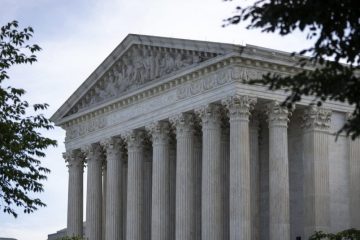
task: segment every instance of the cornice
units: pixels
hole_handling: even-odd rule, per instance
[[[93,108],[85,110],[63,118],[55,122],[57,126],[69,126],[112,111],[129,106],[137,102],[159,95],[164,92],[168,91],[193,80],[226,67],[237,66],[246,68],[272,72],[276,72],[284,74],[290,74],[299,71],[299,68],[295,67],[280,65],[268,62],[243,57],[236,53],[230,53],[224,56],[219,56],[202,63],[195,67],[177,72],[166,77],[153,82],[150,82],[139,89],[126,93],[121,97],[93,107]]]

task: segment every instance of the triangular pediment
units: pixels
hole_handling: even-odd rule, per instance
[[[92,108],[99,105],[120,97],[149,83],[193,67],[212,58],[234,51],[233,45],[189,40],[137,35],[129,35],[104,61],[76,91],[53,116],[52,120],[57,122],[63,118]]]

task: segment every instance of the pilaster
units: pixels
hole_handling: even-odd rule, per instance
[[[305,239],[314,233],[314,231],[329,231],[330,223],[330,200],[329,177],[329,151],[328,147],[329,143],[329,133],[331,117],[331,111],[315,106],[310,106],[304,111],[303,122],[303,155],[304,177],[304,215],[305,219],[304,224]]]

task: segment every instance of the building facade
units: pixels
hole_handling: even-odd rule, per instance
[[[295,64],[298,59],[286,53],[249,45],[245,46],[140,35],[128,35],[51,118],[56,124],[66,130],[66,150],[64,154],[69,170],[67,235],[84,235],[90,240],[232,240],[267,239],[274,240],[305,239],[317,229],[332,232],[354,227],[360,228],[360,183],[360,140],[352,141],[341,134],[335,142],[335,133],[342,127],[352,110],[350,106],[336,102],[329,102],[320,107],[311,105],[313,98],[306,97],[290,110],[280,105],[286,96],[284,91],[269,91],[265,86],[249,85],[243,81],[259,78],[267,73],[286,75],[301,71]],[[83,232],[83,208],[86,201],[86,233]],[[87,184],[86,199],[83,199],[84,180]],[[83,172],[87,170],[87,179],[83,179]]]

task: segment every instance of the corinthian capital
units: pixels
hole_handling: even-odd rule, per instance
[[[200,117],[202,126],[203,125],[206,124],[221,124],[222,116],[223,114],[224,116],[224,111],[222,111],[221,106],[222,105],[212,104],[208,104],[210,105],[205,105],[195,109],[195,113]]]
[[[158,122],[154,122],[150,124],[146,127],[146,129],[150,134],[153,144],[157,144],[162,143],[169,142],[170,136],[170,125],[168,122],[164,122],[160,121]]]
[[[103,152],[101,147],[99,143],[94,143],[86,145],[81,148],[87,161],[102,161],[103,159]]]
[[[111,138],[107,138],[101,141],[101,143],[100,143],[103,149],[105,150],[106,154],[107,157],[122,154],[124,151],[124,142],[122,138],[118,137],[109,137]]]
[[[234,96],[230,96],[224,100],[223,99],[222,104],[226,106],[228,110],[228,114],[230,119],[230,121],[235,120],[249,120],[250,112],[254,107],[256,103],[256,98],[244,95],[235,94]]]
[[[146,136],[145,131],[141,130],[132,130],[130,131],[129,131],[124,134],[123,133],[123,137],[126,142],[128,147],[128,151],[130,151],[133,149],[137,148],[144,147],[145,142],[146,140]]]
[[[331,118],[331,114],[332,114],[331,110],[320,108],[314,105],[310,105],[304,112],[304,114],[302,118],[303,122],[302,127],[306,129],[323,130],[327,130],[330,128]]]
[[[63,153],[63,158],[64,158],[66,163],[69,168],[76,167],[83,167],[84,157],[84,156],[80,150],[78,149],[74,149],[76,150],[71,150]]]
[[[278,101],[274,101],[270,103],[269,103],[266,108],[266,112],[268,116],[268,121],[270,126],[272,125],[283,126],[287,127],[288,121],[289,123],[289,118],[291,115],[294,108],[293,106],[291,109],[290,109],[285,106],[282,106]]]
[[[175,127],[177,137],[178,137],[184,133],[186,132],[190,133],[194,132],[194,120],[195,122],[194,114],[190,113],[181,113],[171,117],[169,120],[171,124]]]

